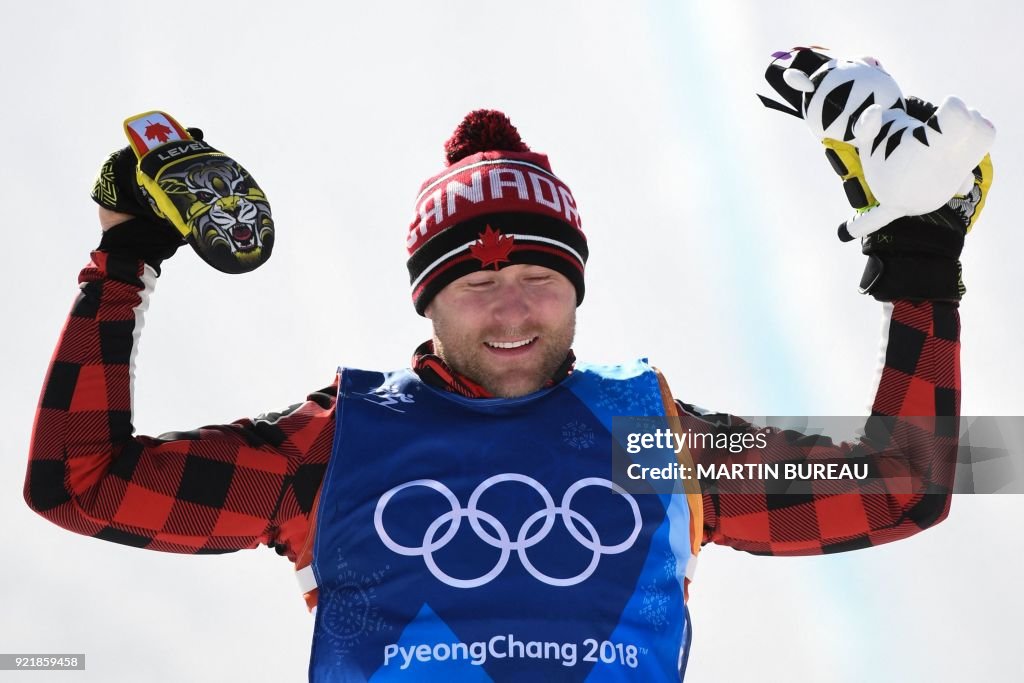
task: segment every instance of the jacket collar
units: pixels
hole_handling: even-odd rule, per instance
[[[415,349],[411,366],[424,382],[436,388],[453,392],[469,398],[493,398],[492,394],[479,384],[452,369],[434,352],[432,340],[428,340]],[[570,350],[563,362],[544,386],[552,386],[562,381],[572,372],[575,361],[575,354]]]

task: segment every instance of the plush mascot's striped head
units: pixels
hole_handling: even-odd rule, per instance
[[[767,106],[804,119],[818,140],[831,139],[850,143],[854,137],[853,127],[862,112],[875,103],[886,109],[906,109],[904,98],[898,85],[875,58],[869,57],[847,60],[832,58],[811,48],[795,48],[791,51],[773,53],[774,60],[765,75],[770,84],[789,103],[789,107],[760,96],[763,103]]]
[[[577,305],[584,299],[584,267],[589,253],[576,203],[567,185],[554,175],[547,157],[530,150],[504,113],[492,110],[470,111],[445,145],[447,167],[422,185],[407,236],[408,265],[414,305],[422,316],[433,297],[451,282],[473,272],[519,264],[542,265],[564,274],[576,289]]]

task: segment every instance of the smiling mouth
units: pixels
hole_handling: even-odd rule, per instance
[[[532,337],[528,339],[507,342],[485,341],[484,344],[490,348],[495,349],[516,349],[525,347],[534,343],[539,337]]]

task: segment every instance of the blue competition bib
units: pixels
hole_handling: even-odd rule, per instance
[[[427,386],[411,370],[383,373],[344,369],[339,390],[334,448],[320,495],[312,569],[319,588],[309,679],[318,683],[349,681],[679,681],[690,634],[681,581],[690,552],[690,518],[685,496],[629,495],[611,484],[611,419],[613,415],[663,415],[657,375],[643,362],[623,366],[579,366],[566,380],[551,388],[518,399],[468,399]]]

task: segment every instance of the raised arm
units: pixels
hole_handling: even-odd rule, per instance
[[[294,518],[310,511],[315,484],[303,484],[319,480],[329,452],[334,400],[329,390],[312,394],[307,401],[278,414],[154,437],[135,436],[132,421],[132,386],[135,353],[159,266],[124,254],[130,231],[143,232],[153,227],[136,218],[104,234],[104,243],[79,276],[80,288],[49,367],[36,415],[24,492],[29,505],[47,519],[73,532],[143,548],[186,553],[223,552],[275,543],[291,548],[291,535],[304,533]],[[112,242],[120,246],[106,251]]]
[[[785,482],[720,479],[704,490],[704,543],[714,542],[756,554],[781,555],[809,555],[858,549],[905,538],[942,521],[948,514],[957,441],[946,429],[954,420],[911,420],[896,416],[958,416],[960,399],[959,352],[959,319],[956,307],[949,303],[899,301],[885,305],[884,365],[864,437],[854,442],[835,443],[826,436],[810,436],[791,431],[756,427],[733,416],[700,413],[691,406],[679,402],[684,427],[696,432],[748,432],[762,435],[765,448],[753,448],[735,456],[707,451],[693,451],[696,463],[845,463],[866,465],[871,474],[869,480],[833,480],[814,483],[806,494],[787,491]]]

